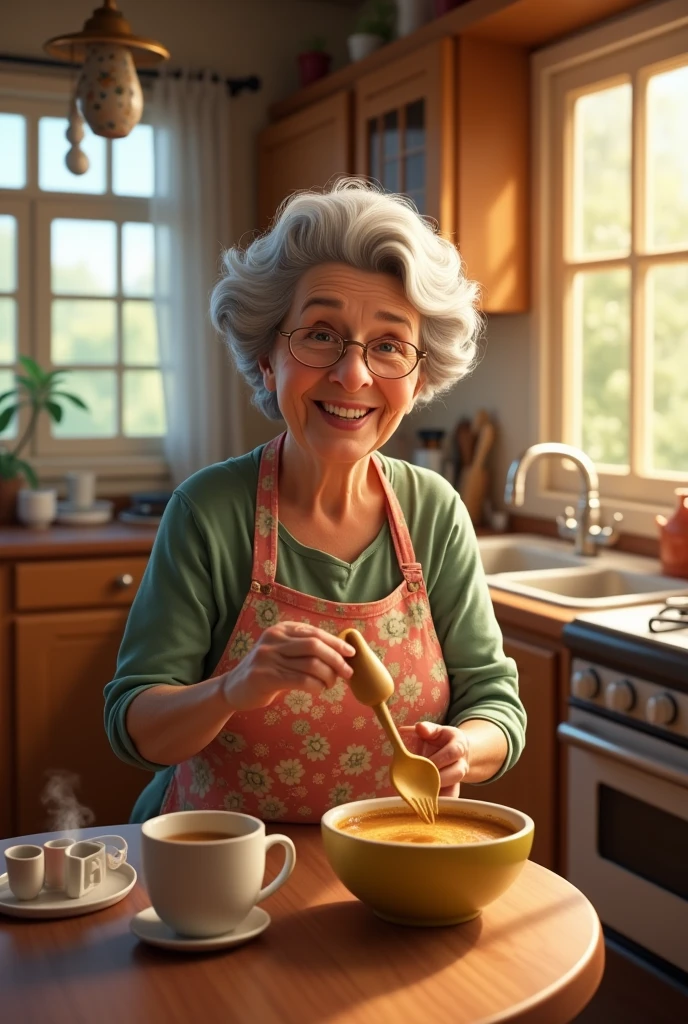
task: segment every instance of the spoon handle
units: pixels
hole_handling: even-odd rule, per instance
[[[373,710],[381,724],[388,738],[396,750],[404,754],[408,753],[386,703],[381,703],[374,706]]]

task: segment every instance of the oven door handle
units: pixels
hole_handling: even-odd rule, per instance
[[[557,732],[558,736],[563,742],[600,755],[651,775],[655,777],[684,787],[688,786],[688,775],[681,770],[621,747],[584,730],[578,728],[567,723],[561,723],[558,727]]]

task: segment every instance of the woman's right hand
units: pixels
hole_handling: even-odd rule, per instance
[[[340,638],[309,624],[286,621],[278,623],[265,629],[258,640],[237,666],[226,674],[222,687],[224,697],[231,711],[245,711],[269,706],[280,692],[299,689],[316,695],[333,686],[338,678],[349,679],[353,670],[345,658],[354,656],[356,652],[352,646]]]

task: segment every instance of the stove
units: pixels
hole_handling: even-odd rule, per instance
[[[588,896],[598,912],[608,939],[610,935],[656,970],[688,988],[688,722],[688,598],[582,614],[564,627],[563,638],[572,655],[567,721],[560,724],[557,734],[567,750],[567,877]]]
[[[688,596],[671,596],[666,602],[623,607],[583,613],[563,628],[564,642],[579,656],[610,663],[615,667],[635,672],[688,693]]]

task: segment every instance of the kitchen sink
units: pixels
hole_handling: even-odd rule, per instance
[[[663,575],[658,560],[604,549],[593,557],[577,556],[566,542],[529,535],[505,535],[507,536],[477,538],[488,584],[492,588],[511,592],[548,603],[579,608],[613,607],[664,600],[669,594],[679,592],[688,593],[688,581]]]
[[[553,569],[585,565],[587,561],[585,557],[575,555],[571,546],[565,543],[530,535],[502,535],[504,536],[483,537],[478,540],[482,564],[486,574],[490,575],[498,573]]]

